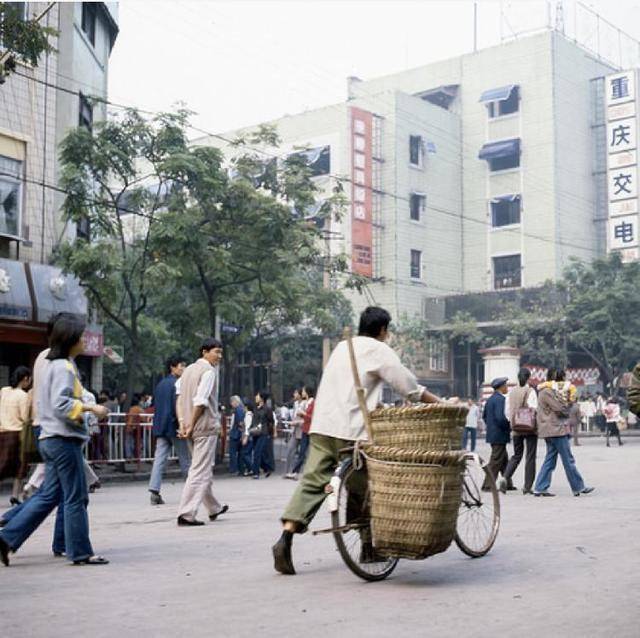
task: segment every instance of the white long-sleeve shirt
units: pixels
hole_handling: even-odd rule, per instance
[[[347,440],[359,440],[367,438],[354,384],[347,342],[342,340],[332,352],[323,374],[317,393],[310,432]],[[413,401],[419,401],[425,388],[417,383],[416,376],[403,366],[397,354],[385,343],[370,337],[358,336],[353,339],[355,355],[361,384],[365,390],[366,402],[369,411],[374,410],[381,398],[384,382],[388,383],[396,392]]]

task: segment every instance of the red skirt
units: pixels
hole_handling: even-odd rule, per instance
[[[5,431],[0,433],[0,480],[8,478],[22,478],[21,474],[20,437],[20,432]]]

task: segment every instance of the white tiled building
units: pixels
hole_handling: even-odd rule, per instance
[[[356,310],[373,300],[390,309],[394,316],[422,314],[424,299],[444,295],[535,285],[559,276],[571,256],[589,260],[605,251],[604,232],[597,206],[604,184],[598,170],[596,147],[605,130],[594,126],[598,81],[615,70],[554,30],[447,60],[368,81],[350,78],[346,102],[272,121],[283,140],[283,155],[296,146],[330,147],[330,173],[334,176],[346,176],[354,180],[353,207],[344,223],[332,225],[345,239],[333,241],[334,250],[371,257],[370,296],[353,297]],[[355,127],[354,108],[371,114],[371,130],[363,129],[364,142]],[[370,198],[357,202],[359,180]],[[358,234],[359,214],[372,232]],[[204,138],[195,143],[220,145],[220,140]],[[363,237],[367,251],[359,252]],[[224,136],[231,138],[242,131],[235,131]],[[358,161],[364,170],[358,173]]]
[[[54,4],[40,23],[53,28],[59,33],[51,42],[55,51],[42,55],[36,68],[18,63],[16,73],[10,74],[0,88],[0,385],[6,384],[10,372],[16,365],[31,365],[37,353],[46,344],[45,325],[51,314],[64,310],[87,316],[87,301],[77,282],[50,264],[53,250],[61,239],[74,237],[77,232],[88,232],[86,228],[78,229],[63,225],[60,216],[61,194],[56,191],[59,173],[57,147],[70,127],[90,126],[107,117],[104,104],[91,104],[88,95],[106,98],[109,56],[118,32],[116,3],[61,3],[27,2],[9,4],[27,20],[42,13],[49,4]],[[90,383],[98,387],[101,382],[101,327],[90,326],[88,341],[94,347],[80,363]]]

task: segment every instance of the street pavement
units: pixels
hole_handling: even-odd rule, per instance
[[[299,575],[287,578],[273,572],[270,547],[279,534],[278,518],[296,484],[277,475],[259,481],[222,475],[215,478],[220,499],[230,504],[229,514],[201,528],[177,528],[174,520],[182,484],[178,481],[163,485],[166,506],[150,507],[143,482],[108,485],[91,497],[91,536],[95,550],[113,561],[106,567],[74,567],[50,554],[52,520],[48,520],[12,559],[11,568],[0,568],[0,605],[2,637],[124,637],[135,636],[282,637],[349,636],[534,636],[542,638],[608,636],[619,638],[640,636],[638,593],[640,582],[640,439],[627,439],[625,446],[606,448],[602,438],[586,440],[574,453],[587,483],[598,488],[591,496],[572,497],[561,466],[556,471],[552,487],[557,498],[535,498],[513,492],[502,498],[502,526],[494,549],[484,559],[468,559],[453,544],[447,552],[422,561],[402,561],[390,579],[375,584],[361,581],[345,568],[330,536],[296,536],[293,555]],[[316,527],[329,525],[324,508],[315,523]],[[522,485],[522,466],[515,475],[516,485]],[[541,442],[538,452],[540,465],[544,447]]]

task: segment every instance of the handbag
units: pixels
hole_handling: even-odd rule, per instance
[[[536,423],[536,413],[535,409],[525,406],[529,396],[528,392],[524,398],[523,405],[516,410],[512,427],[512,431],[521,435],[529,435],[536,434],[537,430]],[[529,388],[529,392],[534,391]]]

